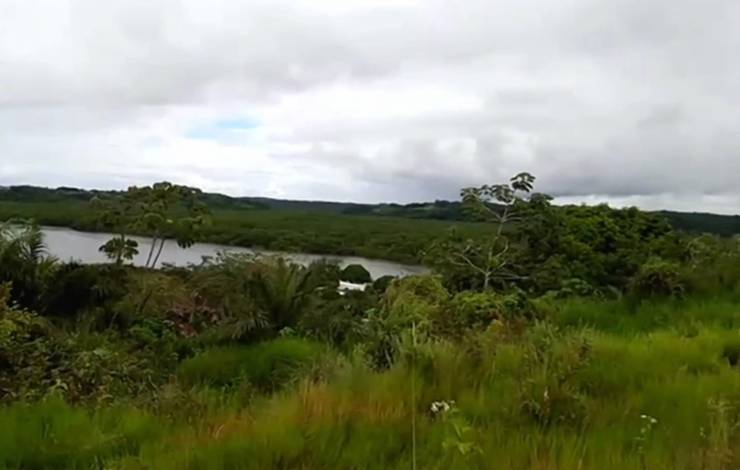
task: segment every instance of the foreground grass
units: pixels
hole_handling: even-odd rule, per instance
[[[0,467],[17,468],[326,468],[412,468],[412,415],[417,415],[417,468],[658,469],[736,468],[740,463],[740,371],[730,364],[734,348],[740,341],[740,305],[731,300],[693,301],[626,306],[622,303],[567,302],[546,322],[531,326],[521,334],[498,324],[459,343],[429,341],[408,352],[392,369],[381,372],[370,371],[358,354],[330,355],[286,382],[282,391],[267,394],[255,391],[248,382],[206,386],[209,368],[222,384],[229,369],[213,358],[228,356],[254,362],[254,366],[234,364],[234,378],[254,373],[262,377],[269,349],[299,351],[304,347],[293,339],[255,348],[253,356],[241,350],[210,349],[181,367],[181,380],[163,388],[155,404],[140,412],[134,403],[96,409],[71,407],[53,398],[37,404],[18,404],[0,409]],[[435,414],[429,410],[433,402],[442,400],[456,402],[449,412]]]

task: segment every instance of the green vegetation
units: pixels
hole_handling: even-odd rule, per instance
[[[211,210],[211,224],[200,228],[199,240],[215,243],[272,250],[380,258],[409,263],[420,262],[430,243],[444,237],[453,223],[456,235],[464,239],[484,240],[487,231],[480,223],[470,223],[470,214],[460,202],[439,201],[404,205],[394,204],[362,204],[279,200],[264,198],[234,198],[218,194],[199,193],[198,200]],[[88,191],[71,188],[50,189],[27,186],[0,188],[0,221],[15,218],[32,219],[43,225],[61,226],[90,231],[115,231],[124,224],[101,220],[90,210],[89,201],[95,199],[106,200],[123,196],[121,192]],[[705,233],[728,236],[740,233],[740,216],[729,216],[664,211],[660,213],[674,228],[694,233]],[[562,209],[578,216],[585,208],[575,206]],[[153,236],[151,229],[140,227],[132,232]],[[500,204],[492,203],[491,208],[500,209]]]
[[[449,223],[435,220],[411,220],[406,218],[354,216],[327,213],[297,212],[285,210],[222,209],[211,208],[211,224],[202,228],[200,239],[205,242],[228,245],[261,248],[274,251],[297,252],[378,258],[407,263],[420,262],[420,253],[434,240],[444,235],[449,228]],[[0,221],[15,218],[32,219],[42,225],[61,226],[90,231],[106,231],[101,225],[97,224],[88,203],[78,202],[8,202],[0,200]],[[462,222],[455,225],[458,230],[472,237],[477,237],[485,233],[485,228],[479,224]]]
[[[210,222],[208,207],[200,200],[201,190],[164,182],[147,187],[132,187],[120,196],[103,199],[98,197],[92,199],[92,206],[97,212],[97,227],[108,229],[116,233],[116,237],[100,247],[100,251],[119,265],[126,260],[131,261],[138,253],[138,243],[125,235],[130,232],[147,234],[151,236],[151,243],[145,267],[156,267],[167,239],[174,239],[179,247],[186,248],[192,246],[201,234],[202,228]]]
[[[275,390],[296,375],[301,367],[306,367],[319,356],[321,346],[301,339],[282,338],[249,346],[236,346],[212,348],[181,363],[177,372],[178,377],[184,384],[195,385],[226,386],[245,381],[254,386],[267,391]]]
[[[363,266],[356,264],[352,264],[345,267],[342,271],[340,275],[340,280],[347,282],[360,284],[372,282],[371,274]]]
[[[111,251],[111,264],[91,266],[61,263],[45,253],[41,233],[35,225],[6,225],[0,232],[0,468],[214,468],[340,468],[733,469],[740,465],[740,240],[710,236],[689,237],[677,234],[663,218],[634,209],[616,210],[605,206],[557,208],[534,190],[534,176],[520,173],[508,183],[465,190],[465,208],[479,223],[468,225],[474,233],[440,230],[420,251],[435,271],[430,275],[377,279],[363,291],[339,291],[339,280],[366,276],[360,265],[347,272],[326,261],[303,268],[279,258],[223,254],[197,267],[156,269],[129,266],[124,252]],[[169,227],[155,225],[141,230],[161,237],[180,221],[196,216],[175,203],[159,214]],[[86,210],[85,217],[127,220],[124,196]],[[218,224],[219,208],[211,226],[198,223],[185,239],[204,236]],[[121,222],[113,233],[119,241],[140,228]],[[279,211],[244,209],[242,213],[275,216]],[[380,216],[377,223],[408,223]],[[326,213],[327,220],[344,220]]]

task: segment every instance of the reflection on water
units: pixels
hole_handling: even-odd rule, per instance
[[[332,260],[343,266],[350,264],[362,264],[370,273],[374,279],[385,275],[402,276],[426,272],[426,267],[405,265],[388,261],[347,256],[317,255],[298,253],[281,253],[213,244],[199,243],[187,249],[179,248],[174,241],[167,241],[160,257],[160,265],[164,263],[184,266],[190,263],[201,263],[203,256],[214,256],[221,251],[249,253],[279,254],[294,262],[305,264],[322,259]],[[46,242],[49,253],[65,261],[74,260],[85,263],[100,263],[108,261],[105,255],[99,252],[99,247],[111,238],[112,234],[82,232],[64,228],[43,227]],[[151,245],[150,240],[138,237],[131,237],[139,243],[139,254],[134,261],[137,265],[145,264],[147,254]]]

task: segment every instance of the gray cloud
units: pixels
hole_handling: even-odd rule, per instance
[[[447,2],[442,0],[188,1],[0,0],[0,184],[23,183],[116,187],[168,178],[234,194],[264,194],[283,197],[371,201],[455,198],[460,187],[501,180],[523,169],[539,175],[539,188],[567,201],[600,201],[682,209],[740,212],[740,136],[737,132],[740,73],[740,3],[733,1],[620,0],[613,2],[523,0]],[[188,139],[189,128],[246,115],[259,127],[229,134],[229,141]]]

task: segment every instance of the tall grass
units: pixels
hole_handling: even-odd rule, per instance
[[[573,331],[555,335],[551,344],[534,346],[541,338],[528,337],[516,342],[485,346],[475,353],[482,356],[476,361],[458,346],[443,343],[427,345],[423,353],[427,362],[416,377],[420,386],[414,401],[408,394],[411,369],[402,363],[383,373],[372,372],[360,363],[346,363],[326,384],[307,381],[260,404],[236,419],[225,422],[217,438],[211,432],[188,437],[186,445],[142,454],[145,465],[162,468],[411,468],[412,452],[411,412],[417,400],[419,468],[697,468],[720,462],[720,468],[733,468],[737,438],[734,428],[737,404],[740,399],[740,374],[721,359],[721,339],[732,332],[707,328],[691,339],[670,332],[639,336],[623,341],[613,335],[591,331]],[[456,400],[461,420],[473,429],[469,437],[481,451],[465,455],[444,445],[454,434],[446,418],[433,416],[428,405],[438,399]],[[528,383],[553,378],[549,390],[552,409],[565,419],[546,420],[527,411]],[[589,346],[588,358],[571,370],[571,378],[561,376],[565,368],[552,369],[545,357],[568,362],[569,349],[583,339]],[[565,399],[566,392],[555,389],[559,380],[566,380],[579,401]],[[642,414],[658,420],[648,435],[641,434]],[[720,415],[711,403],[719,401],[725,404]],[[584,410],[571,419],[571,407]],[[540,359],[531,358],[538,347]]]
[[[690,297],[686,299],[646,300],[634,304],[626,300],[603,301],[576,298],[564,301],[558,304],[550,319],[555,324],[561,327],[589,327],[618,334],[644,333],[665,328],[683,329],[687,333],[695,330],[700,325],[731,329],[740,327],[740,301],[732,295],[715,297]]]
[[[198,355],[183,362],[178,369],[178,377],[183,383],[191,385],[227,386],[246,381],[263,390],[274,390],[289,380],[302,368],[307,366],[321,354],[323,348],[320,344],[298,339],[284,338],[248,346],[228,346],[209,349]]]
[[[0,464],[12,468],[92,467],[117,468],[244,468],[377,469],[412,468],[412,416],[416,416],[418,468],[655,469],[731,469],[740,466],[738,419],[740,415],[740,371],[732,365],[727,353],[740,338],[736,324],[737,306],[723,301],[643,304],[627,314],[622,303],[571,302],[562,306],[549,323],[536,324],[523,332],[495,328],[469,336],[462,342],[426,341],[386,371],[378,372],[366,365],[361,354],[333,357],[320,374],[303,375],[289,386],[275,391],[274,375],[285,363],[294,372],[292,358],[317,357],[315,344],[284,338],[254,346],[210,349],[181,365],[178,382],[171,384],[172,397],[162,392],[164,401],[177,403],[174,409],[143,412],[128,407],[87,411],[52,401],[31,405],[14,405],[0,410]],[[235,384],[241,376],[272,391],[250,401],[239,401],[240,387],[214,388],[210,385]],[[430,404],[441,400],[456,402],[450,412],[432,413]],[[616,323],[611,315],[631,315]],[[417,385],[410,394],[412,377]],[[187,411],[198,405],[198,414]]]
[[[167,430],[166,425],[145,414],[132,409],[115,408],[93,411],[70,407],[59,400],[54,398],[32,405],[16,404],[0,410],[0,468],[98,468],[105,462],[136,453],[142,445],[158,438]]]

